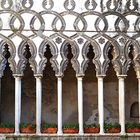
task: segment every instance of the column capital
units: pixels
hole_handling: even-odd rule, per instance
[[[96,75],[97,78],[103,78],[107,75]]]
[[[76,74],[76,77],[78,78],[82,78],[86,75],[84,74]]]
[[[125,79],[127,76],[128,75],[117,75],[118,79]]]
[[[86,75],[76,75],[76,78],[82,78]]]
[[[54,75],[58,78],[63,78],[64,75]]]
[[[140,79],[140,75],[137,75],[137,79],[139,80]]]
[[[82,81],[83,80],[83,76],[79,76],[75,78],[77,78],[77,80],[81,80]]]
[[[35,79],[36,78],[40,78],[40,80],[43,76],[43,74],[34,74]]]
[[[19,78],[17,77],[22,78],[23,76],[23,74],[13,74],[14,78]]]

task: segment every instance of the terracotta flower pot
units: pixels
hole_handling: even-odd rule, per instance
[[[35,129],[23,128],[20,129],[21,133],[35,133]]]
[[[57,132],[57,128],[42,128],[42,133],[56,133]]]
[[[110,128],[112,129],[108,129],[107,128],[106,133],[120,133],[121,129],[119,128]]]
[[[0,133],[14,133],[14,128],[0,128]]]
[[[28,125],[26,128],[22,128],[20,129],[21,133],[35,133],[35,129],[32,128],[32,125]]]
[[[85,128],[84,131],[86,133],[99,133],[99,130],[101,129],[97,128]]]
[[[127,128],[126,132],[129,133],[140,133],[140,128]]]
[[[70,128],[64,128],[63,131],[65,133],[78,133],[80,131],[78,129]]]

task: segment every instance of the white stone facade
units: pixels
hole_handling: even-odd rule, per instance
[[[67,55],[68,48],[67,45],[70,44],[71,46],[73,57],[71,61],[73,67],[76,72],[77,82],[78,108],[79,134],[84,134],[83,127],[83,84],[82,80],[84,76],[88,63],[87,53],[88,53],[90,44],[92,45],[95,55],[93,59],[96,69],[96,74],[98,81],[98,108],[99,114],[100,134],[104,134],[104,111],[103,80],[106,74],[110,60],[109,61],[108,54],[109,50],[113,48],[113,56],[112,63],[118,79],[119,91],[119,122],[121,125],[121,134],[125,134],[125,97],[124,99],[125,91],[125,84],[124,80],[127,75],[131,62],[132,62],[135,69],[138,80],[140,86],[140,43],[140,2],[137,0],[73,0],[16,0],[1,0],[0,23],[0,76],[2,77],[6,66],[7,60],[5,57],[5,45],[8,45],[10,56],[8,59],[15,81],[15,133],[19,135],[19,128],[21,112],[21,78],[24,74],[24,70],[28,61],[25,56],[26,50],[26,45],[28,45],[31,54],[29,61],[31,67],[34,73],[36,80],[36,120],[37,124],[36,133],[40,135],[41,115],[41,101],[42,87],[41,80],[43,76],[43,71],[48,61],[44,55],[47,45],[49,45],[52,53],[51,63],[57,79],[58,89],[57,88],[58,98],[58,135],[62,135],[62,78],[68,62]],[[129,56],[130,49],[133,49],[133,61]]]

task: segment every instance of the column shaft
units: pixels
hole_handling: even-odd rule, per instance
[[[83,126],[83,88],[82,77],[77,77],[78,83],[78,115],[79,129],[79,134],[83,134],[84,133]]]
[[[100,130],[100,134],[104,134],[104,102],[103,87],[103,77],[98,77],[98,105],[99,119]]]
[[[60,135],[63,133],[62,126],[62,77],[58,77],[57,80],[57,86],[58,100],[58,130],[57,134]]]
[[[138,96],[139,102],[138,100],[139,104],[139,124],[140,122],[140,78],[138,78]]]
[[[36,133],[39,134],[41,133],[41,116],[42,102],[42,86],[41,77],[36,77]]]
[[[15,134],[16,134],[20,133],[20,125],[21,111],[21,77],[15,77]]]
[[[125,90],[124,81],[124,77],[119,77],[119,122],[121,126],[121,134],[125,134]]]

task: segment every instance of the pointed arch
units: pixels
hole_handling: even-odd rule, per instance
[[[130,63],[133,63],[133,66],[135,71],[138,77],[139,75],[140,77],[140,61],[139,63],[140,57],[140,47],[139,43],[135,40],[128,40],[126,44],[125,51],[125,55],[126,53],[127,57],[130,57],[128,56],[130,52],[131,46],[132,44],[133,50],[133,55],[132,53],[133,57],[133,60],[132,60],[129,58],[127,59],[130,59],[130,62],[127,64],[129,65],[127,71],[129,69],[130,65]]]
[[[29,48],[31,54],[31,57],[29,58],[29,62],[32,69],[35,74],[36,74],[37,64],[35,60],[37,53],[37,49],[34,43],[30,40],[27,41],[23,40],[19,46],[18,51],[19,61],[17,65],[17,70],[16,74],[22,74],[23,76],[23,71],[25,70],[27,62],[27,60],[24,55],[26,46],[27,46],[28,44]]]
[[[102,73],[105,75],[107,71],[109,64],[110,61],[108,57],[109,49],[110,51],[111,47],[112,45],[113,47],[114,54],[112,62],[114,69],[115,70],[117,75],[121,74],[121,70],[120,57],[121,51],[120,46],[117,42],[117,41],[114,40],[116,39],[112,39],[108,41],[107,42],[104,47],[103,51],[103,55],[105,60],[103,63],[102,69]]]
[[[82,51],[82,53],[84,60],[82,64],[82,67],[84,74],[86,70],[87,69],[89,60],[88,61],[87,54],[89,51],[89,46],[91,45],[93,49],[93,51],[95,55],[93,59],[93,63],[95,64],[96,70],[96,74],[98,75],[101,71],[101,64],[99,60],[101,56],[101,49],[98,43],[95,41],[89,42],[91,41],[87,41],[84,45]]]
[[[66,69],[68,62],[67,53],[68,55],[68,45],[72,46],[71,47],[72,52],[73,56],[73,58],[71,60],[72,66],[73,68],[76,72],[76,74],[79,74],[80,70],[80,65],[77,59],[79,55],[79,48],[76,42],[68,42],[66,39],[61,46],[60,52],[62,59],[61,66],[60,64],[60,69],[59,73],[62,74],[63,74]]]
[[[40,60],[37,72],[38,74],[42,74],[44,69],[45,69],[46,63],[47,63],[47,59],[44,55],[44,54],[46,50],[48,44],[50,47],[51,52],[52,54],[52,58],[50,60],[53,70],[57,73],[58,71],[58,64],[56,59],[58,55],[58,49],[56,45],[53,41],[49,40],[46,39],[45,41],[44,39],[39,48],[39,55],[41,59],[41,62]]]
[[[0,50],[0,77],[3,76],[3,72],[5,69],[7,61],[4,55],[5,49],[5,45],[8,45],[9,53],[10,53],[10,57],[8,59],[9,64],[10,68],[14,74],[16,71],[16,61],[15,63],[16,50],[15,46],[12,41],[8,39],[8,41],[6,40],[2,40],[0,43],[0,47],[1,45]]]

